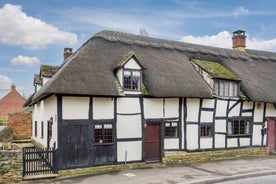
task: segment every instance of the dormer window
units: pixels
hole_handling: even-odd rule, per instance
[[[115,69],[115,73],[117,76],[118,80],[120,83],[121,89],[124,93],[131,94],[141,94],[142,86],[142,71],[145,69],[141,64],[135,55],[133,51],[130,51],[122,57],[119,63],[116,67]]]
[[[216,79],[215,81],[214,79],[214,91],[218,96],[233,97],[237,97],[238,95],[238,83],[234,81],[220,80]]]
[[[202,77],[213,90],[214,94],[218,96],[225,97],[238,97],[240,92],[240,78],[238,77],[232,72],[220,64],[216,62],[202,60],[196,59],[192,59],[192,62],[191,62],[195,69]]]
[[[129,90],[140,91],[141,87],[141,71],[139,70],[124,69],[123,80],[123,85],[125,90]]]

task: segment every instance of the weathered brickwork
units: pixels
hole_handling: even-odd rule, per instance
[[[19,113],[9,114],[8,122],[8,126],[12,127],[13,131],[13,138],[14,140],[27,139],[31,139],[32,133],[32,116],[31,112],[21,112]]]
[[[22,163],[22,151],[20,150],[1,150],[0,153],[0,184],[9,183],[14,183],[18,182],[22,180],[22,168],[23,170]]]

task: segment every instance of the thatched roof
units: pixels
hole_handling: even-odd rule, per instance
[[[112,96],[120,96],[117,80],[114,71],[118,64],[122,64],[122,60],[128,53],[133,52],[143,67],[147,69],[143,71],[143,83],[147,90],[149,96],[158,97],[193,97],[212,98],[212,90],[192,66],[191,59],[197,59],[210,61],[219,63],[228,69],[241,79],[241,90],[248,98],[255,101],[276,102],[276,53],[250,50],[243,52],[235,50],[212,47],[174,41],[159,39],[112,31],[103,31],[96,34],[90,39],[64,63],[57,73],[33,96],[32,103],[48,95],[53,94],[87,95]]]

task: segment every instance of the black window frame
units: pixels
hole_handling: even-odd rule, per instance
[[[43,140],[44,136],[44,123],[45,122],[41,121],[41,137]]]
[[[219,96],[226,97],[237,97],[239,96],[240,86],[238,81],[226,80],[218,79],[214,79],[214,85],[213,89],[214,93],[215,93]],[[231,88],[231,84],[232,86],[232,91]]]
[[[206,125],[202,124],[201,126],[200,124],[200,137],[212,137],[213,135],[213,125]]]
[[[164,124],[164,137],[167,138],[178,138],[179,136],[179,122],[177,121],[165,121]],[[173,126],[173,124],[176,124],[176,126]],[[165,126],[168,124],[169,124],[169,126]],[[168,132],[169,134],[169,135],[167,134]]]
[[[242,119],[238,118],[236,119],[228,119],[227,124],[227,136],[233,137],[246,136],[251,136],[252,134],[252,125],[253,127],[252,120],[250,119]]]
[[[101,122],[99,123],[95,123],[94,126],[94,145],[102,146],[109,145],[113,145],[114,143],[114,127],[113,123],[105,122]],[[111,125],[112,127],[111,134],[111,139],[109,139],[106,137],[110,136],[110,134],[107,135],[105,134],[111,132],[109,131],[110,132],[106,131],[110,129],[106,128],[105,129],[105,125],[109,125],[109,126]],[[99,138],[96,138],[99,136],[97,135],[98,131],[96,130],[101,130],[100,133]],[[101,128],[96,128],[96,126],[101,126]],[[111,140],[111,143],[110,141]]]
[[[136,69],[124,69],[123,72],[123,89],[126,91],[139,91],[137,92],[141,91],[142,81],[142,70]],[[131,86],[127,87],[126,86],[125,72],[126,72],[130,72],[130,83],[129,85]],[[134,78],[135,78],[133,74],[135,72],[139,72],[139,77],[138,81],[139,81],[137,84],[137,89],[136,86],[134,83]]]
[[[35,121],[34,124],[34,136],[37,137],[37,121]]]

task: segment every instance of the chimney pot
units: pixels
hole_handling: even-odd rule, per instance
[[[14,91],[16,90],[16,86],[13,84],[12,83],[11,90]]]
[[[238,31],[233,32],[233,38],[232,36],[233,45],[233,49],[243,51],[245,51],[246,45],[246,40],[245,31],[241,30],[236,30]]]
[[[74,50],[71,48],[64,48],[64,52],[63,57],[64,55],[64,61],[74,53],[72,51]]]

